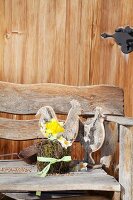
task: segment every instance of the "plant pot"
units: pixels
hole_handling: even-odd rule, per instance
[[[66,149],[62,147],[60,143],[57,140],[53,141],[52,141],[45,139],[44,140],[43,139],[38,147],[38,157],[44,157],[60,159],[65,156],[70,156],[71,154],[71,148],[69,147]],[[55,163],[50,166],[50,169],[48,173],[51,174],[60,173],[58,174],[68,173],[70,168],[70,166],[69,168],[70,162],[64,162],[63,161]],[[37,161],[37,167],[38,171],[42,171],[49,163],[47,162],[43,162]]]

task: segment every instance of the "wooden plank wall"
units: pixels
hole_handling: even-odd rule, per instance
[[[133,53],[126,55],[122,54],[119,48],[112,39],[105,40],[100,37],[100,34],[104,32],[113,33],[115,28],[128,25],[133,26],[133,0],[103,0],[0,0],[0,80],[18,83],[31,83],[50,82],[74,85],[108,84],[112,84],[123,88],[125,93],[125,114],[128,116],[133,116]],[[20,143],[16,142],[9,142],[2,140],[0,142],[0,154],[4,153],[17,152],[25,146],[30,145],[25,142]],[[75,149],[75,156],[80,155]],[[82,154],[80,147],[79,149],[80,153]]]

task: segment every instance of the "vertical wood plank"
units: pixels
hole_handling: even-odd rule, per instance
[[[40,79],[40,73],[38,74],[38,65],[39,53],[40,53],[38,48],[39,48],[38,44],[39,36],[39,29],[40,25],[41,25],[43,31],[43,25],[38,23],[40,22],[39,14],[42,14],[41,10],[39,10],[39,6],[41,6],[42,5],[40,0],[39,1],[31,0],[26,0],[25,15],[24,17],[26,22],[25,26],[25,30],[24,32],[25,38],[23,42],[24,45],[23,50],[21,54],[22,59],[23,57],[23,61],[22,63],[23,65],[21,69],[22,77],[21,82],[24,83],[32,83],[37,82],[39,76]],[[42,37],[40,40],[42,41]],[[41,69],[39,70],[42,72]],[[41,66],[39,67],[41,68]]]
[[[120,60],[116,58],[120,58],[121,54],[119,53],[120,51],[117,47],[116,43],[112,39],[108,40],[105,40],[100,37],[100,34],[105,31],[106,32],[111,32],[115,30],[115,27],[118,27],[120,24],[120,22],[116,16],[118,14],[120,14],[121,6],[121,2],[118,7],[118,1],[110,1],[106,0],[108,1],[96,1],[97,6],[95,6],[94,24],[93,31],[92,47],[91,62],[91,68],[90,73],[91,83],[95,84],[104,83],[108,83],[112,84],[116,83],[116,78],[118,71],[119,64],[118,66],[117,63]],[[113,11],[113,16],[112,14]]]
[[[78,85],[78,73],[79,53],[79,47],[80,49],[79,42],[80,36],[81,22],[80,24],[81,16],[81,0],[77,0],[73,1],[69,0],[67,2],[67,8],[66,25],[66,29],[65,48],[65,84],[76,85]]]
[[[37,74],[38,74],[37,81],[40,82],[50,82],[50,75],[52,68],[53,66],[54,68],[54,55],[55,47],[56,29],[56,1],[46,1],[40,0],[39,2],[38,19],[37,23],[37,27],[36,27],[38,32],[37,34],[38,50],[37,61],[38,59],[37,67],[38,65]],[[29,5],[29,15],[30,13],[30,3]]]
[[[4,54],[5,47],[7,44],[7,39],[9,35],[7,35],[9,25],[11,21],[10,20],[8,21],[6,17],[6,10],[5,5],[6,7],[7,0],[6,1],[2,0],[0,3],[0,80],[6,80],[6,79],[9,74],[8,75],[9,71],[7,74],[7,76],[5,76],[5,73],[9,70],[7,65],[7,69],[5,68],[4,61],[5,61]],[[5,142],[5,140],[1,140],[0,143],[0,154],[2,154],[2,155],[8,152],[9,154],[12,150],[12,148],[13,146],[11,141],[8,147],[6,140]],[[0,159],[5,159],[5,157],[4,156],[0,156]],[[12,3],[10,0],[9,6],[11,9],[11,3]],[[8,53],[8,57],[10,61],[10,57]],[[6,115],[8,114],[4,114],[4,117],[8,116]],[[10,13],[12,12],[9,12],[9,16],[11,17]],[[10,48],[10,52],[11,54],[11,50]],[[8,158],[7,156],[6,158]]]
[[[12,28],[12,1],[8,0],[5,0],[5,19],[6,29],[4,33],[5,37],[5,43],[3,47],[4,47],[4,56],[3,54],[4,60],[3,65],[4,63],[4,68],[1,74],[2,75],[2,79],[0,80],[7,81],[13,81],[11,82],[16,81],[13,78],[13,74],[12,72],[14,68],[11,63],[12,63],[12,38],[11,34]],[[9,73],[10,70],[10,75]]]
[[[49,75],[49,79],[48,81],[50,82],[61,83],[59,84],[64,83],[65,79],[64,75],[65,73],[65,40],[66,32],[65,34],[66,28],[66,0],[62,1],[63,0],[56,0],[55,3],[55,37],[54,44],[52,44],[53,52],[53,61],[51,70]]]
[[[5,22],[4,7],[4,2],[5,4],[4,0],[2,0],[0,3],[0,79],[4,78],[3,77],[4,65],[4,51],[5,37],[5,33],[4,35],[5,31]]]
[[[113,39],[102,39],[100,34],[104,32],[110,33],[114,33],[115,29],[119,27],[129,25],[133,23],[133,19],[132,14],[129,14],[133,8],[132,0],[126,0],[127,7],[124,6],[124,0],[120,1],[100,0],[96,0],[94,6],[94,14],[93,25],[92,36],[93,34],[92,41],[91,59],[90,70],[90,84],[113,84],[123,88],[125,95],[125,114],[132,117],[133,113],[132,95],[130,95],[133,91],[133,87],[129,87],[133,84],[132,76],[128,75],[133,73],[133,68],[131,67],[133,64],[133,54],[125,55],[121,52],[120,48]],[[130,77],[126,80],[125,77]]]
[[[121,196],[122,200],[132,200],[133,198],[133,127],[125,127],[121,125],[120,128],[120,152],[119,169],[119,181],[121,185],[121,191],[122,189]]]
[[[90,76],[89,78],[91,56],[92,44],[92,37],[93,37],[92,33],[93,27],[93,23],[94,11],[95,1],[89,0],[91,1],[86,0],[82,0],[81,3],[80,14],[81,12],[80,20],[80,24],[79,41],[78,46],[79,44],[79,54],[77,55],[77,59],[79,59],[78,68],[79,68],[78,75],[78,84],[81,85],[87,85],[89,84]]]

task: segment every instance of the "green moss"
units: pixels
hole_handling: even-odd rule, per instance
[[[38,150],[38,156],[46,157],[50,157],[59,159],[65,156],[67,156],[71,155],[71,152],[70,147],[66,149],[62,147],[60,143],[57,141],[43,140],[41,143],[41,145],[39,145]],[[52,164],[49,171],[50,174],[57,173],[65,173],[69,172],[69,166],[70,162],[57,162],[59,163]],[[37,167],[39,171],[43,170],[44,168],[48,163],[45,163],[37,161]]]

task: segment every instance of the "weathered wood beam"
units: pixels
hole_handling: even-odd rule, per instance
[[[3,118],[0,118],[0,138],[6,139],[19,140],[27,140],[32,139],[43,138],[43,136],[40,131],[38,124],[38,120],[15,120]]]
[[[132,200],[133,198],[133,126],[131,127],[125,127],[121,125],[120,128],[120,151],[119,168],[119,181],[121,185],[121,199],[124,200]]]
[[[25,191],[68,191],[72,191],[81,190],[79,191],[85,190],[114,191],[120,191],[120,184],[112,177],[108,175],[101,169],[94,169],[96,170],[92,170],[88,173],[73,173],[68,176],[69,175],[51,176],[47,176],[44,178],[37,177],[36,172],[35,174],[31,173],[27,174],[0,174],[0,190],[1,192],[8,191],[8,192],[13,191],[20,191],[18,192]]]
[[[109,121],[115,122],[122,125],[129,126],[133,126],[133,118],[129,117],[117,116],[106,116],[106,120]]]
[[[10,139],[17,140],[26,140],[31,139],[42,138],[42,135],[39,129],[38,122],[38,120],[37,119],[29,120],[17,120],[4,118],[0,118],[0,138]],[[106,121],[111,122],[117,123],[122,125],[133,126],[133,118],[122,117],[118,116],[106,116],[106,119],[105,124],[107,124]],[[83,130],[80,131],[83,132]],[[80,128],[81,130],[81,127]]]
[[[17,120],[5,118],[0,118],[0,138],[2,139],[19,140],[28,140],[39,139],[44,138],[44,137],[40,131],[39,122],[39,120],[38,119],[26,120]],[[83,133],[83,130],[80,131],[80,128],[79,131],[79,132]]]
[[[56,113],[63,114],[67,114],[71,106],[70,103],[71,100],[74,99],[78,100],[82,107],[84,115],[93,114],[96,107],[99,106],[103,108],[104,114],[123,115],[123,100],[124,96],[123,94],[123,90],[117,87],[104,85],[88,86],[72,86],[56,84],[47,83],[41,84],[17,84],[5,82],[0,82],[0,111],[15,114],[35,114],[40,107],[48,105],[53,107]]]

